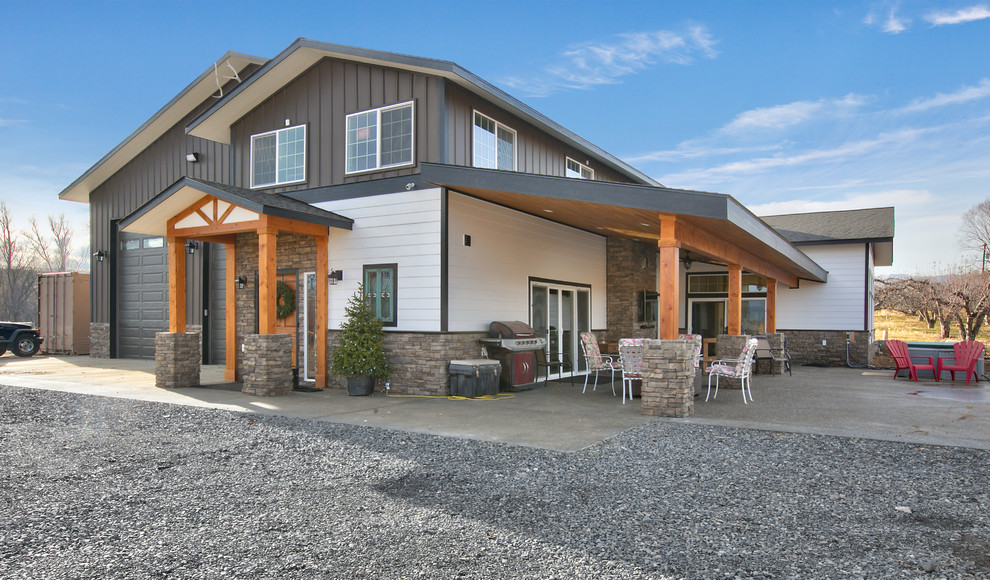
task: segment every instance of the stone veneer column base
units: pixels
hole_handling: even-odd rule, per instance
[[[694,415],[695,371],[693,352],[693,342],[685,340],[649,340],[644,342],[645,350],[644,354],[643,381],[641,392],[641,414],[654,416],[677,417],[685,417]]]
[[[277,396],[290,394],[293,387],[292,358],[293,336],[288,334],[249,334],[244,337],[244,350],[241,356],[243,363],[243,380],[242,393],[260,396]]]
[[[110,327],[109,323],[102,323],[90,322],[90,349],[89,356],[92,358],[103,358],[105,359],[110,357]]]
[[[160,388],[174,388],[196,386],[200,386],[200,338],[198,333],[174,333],[160,332],[156,334],[155,364],[156,386]]]

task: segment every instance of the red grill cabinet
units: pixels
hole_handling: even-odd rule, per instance
[[[519,391],[532,389],[536,384],[536,369],[535,350],[545,348],[546,338],[537,337],[534,329],[527,324],[519,321],[495,321],[490,324],[489,337],[480,340],[489,350],[492,357],[501,363],[502,371],[499,385],[501,391]]]

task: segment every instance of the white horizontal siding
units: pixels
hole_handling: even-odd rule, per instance
[[[412,331],[440,331],[441,231],[441,189],[415,191],[312,204],[318,207],[341,214],[354,220],[352,231],[331,229],[329,247],[329,264],[332,269],[344,271],[344,278],[338,285],[330,287],[329,310],[330,328],[339,330],[347,301],[362,281],[364,265],[394,263],[398,265],[396,288],[398,323],[395,330]]]
[[[493,320],[529,320],[529,278],[533,277],[577,284],[590,284],[592,299],[592,324],[594,328],[606,328],[606,239],[602,237],[451,192],[448,202],[449,268],[449,326],[451,331],[484,331]],[[471,247],[463,246],[464,234],[471,236]]]
[[[801,246],[803,252],[828,271],[828,282],[824,284],[802,281],[798,289],[789,289],[783,286],[778,287],[777,304],[777,325],[778,329],[801,330],[864,330],[864,313],[867,307],[866,300],[867,268],[865,244],[845,244],[841,245]]]

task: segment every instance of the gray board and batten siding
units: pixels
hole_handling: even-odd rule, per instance
[[[516,172],[564,177],[567,156],[595,169],[595,180],[630,183],[635,181],[599,163],[541,130],[472,93],[440,77],[380,66],[325,58],[256,107],[233,126],[237,187],[250,188],[251,136],[289,126],[307,125],[306,182],[277,187],[266,187],[262,191],[280,193],[417,174],[422,162],[472,166],[473,111],[477,110],[516,131]],[[410,101],[414,102],[415,136],[414,164],[398,168],[347,175],[345,171],[345,119],[349,114]]]
[[[250,188],[250,160],[251,136],[285,127],[287,118],[290,126],[306,125],[306,182],[280,187],[266,187],[262,191],[275,193],[380,179],[417,173],[420,161],[437,161],[441,149],[439,125],[444,99],[444,79],[390,68],[327,58],[322,60],[256,107],[233,126],[237,172],[235,186]],[[409,101],[414,101],[415,139],[413,165],[387,170],[345,175],[345,119],[348,114]]]

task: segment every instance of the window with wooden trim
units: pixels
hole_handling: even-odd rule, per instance
[[[376,315],[387,328],[397,326],[397,303],[396,294],[397,264],[377,264],[375,265],[365,265],[363,273],[363,286],[365,298],[375,311]]]
[[[594,179],[594,171],[589,167],[567,156],[566,161],[566,165],[565,176],[569,178],[587,179],[589,180]]]
[[[345,172],[349,174],[412,164],[414,159],[414,131],[413,102],[408,102],[351,114],[346,117],[346,161]]]
[[[493,119],[475,111],[474,115],[473,136],[473,163],[474,167],[504,170],[516,170],[515,154],[516,132],[510,128],[499,123]]]
[[[255,188],[272,186],[305,181],[306,147],[306,125],[299,125],[251,136],[251,187]]]

